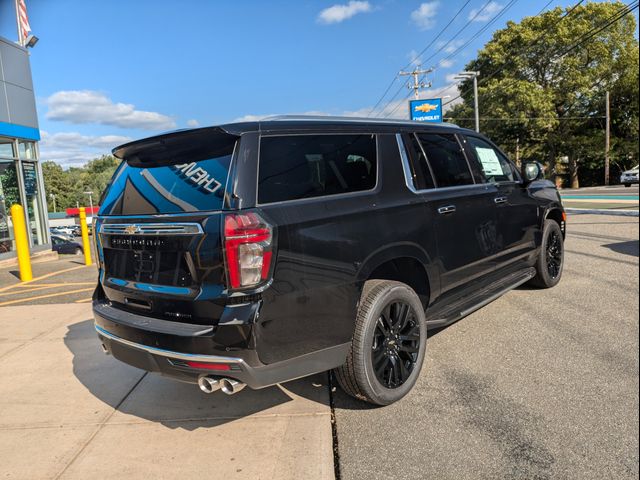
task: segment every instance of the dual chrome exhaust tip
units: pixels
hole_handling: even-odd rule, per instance
[[[230,395],[237,393],[245,388],[246,384],[234,379],[224,378],[217,378],[205,375],[201,375],[198,379],[198,384],[201,391],[208,394],[213,393],[218,390],[222,390],[225,394]]]

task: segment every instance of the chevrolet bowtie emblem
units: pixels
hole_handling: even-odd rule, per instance
[[[129,235],[136,234],[141,232],[141,230],[140,226],[136,225],[129,225],[124,229],[124,233],[129,234]]]

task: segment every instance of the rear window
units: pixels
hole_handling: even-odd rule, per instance
[[[123,162],[115,173],[101,203],[100,215],[128,215],[188,212],[218,210],[222,208],[224,193],[233,151],[232,147],[223,155],[192,162],[187,161],[176,165],[152,167],[135,167]]]
[[[374,134],[363,135],[303,135],[262,137],[260,147],[258,194],[259,204],[369,190],[375,188],[377,175],[376,138]]]

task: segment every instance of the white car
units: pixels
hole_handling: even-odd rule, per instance
[[[633,167],[633,169],[623,172],[620,178],[620,182],[626,187],[629,187],[633,184],[639,184],[639,166]]]

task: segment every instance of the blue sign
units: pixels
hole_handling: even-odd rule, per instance
[[[442,122],[442,100],[438,98],[436,99],[430,99],[412,100],[409,102],[410,116],[411,120],[425,122]]]

